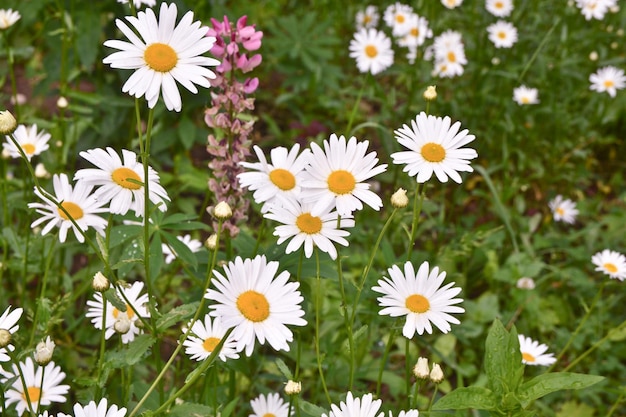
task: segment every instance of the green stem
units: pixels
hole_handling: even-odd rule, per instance
[[[22,384],[23,390],[23,394],[25,397],[27,403],[27,407],[32,417],[36,417],[35,411],[32,406],[32,403],[30,397],[28,388],[20,363],[13,354],[13,352],[6,348],[5,353],[7,353],[11,360],[17,370],[19,378]]]
[[[329,404],[333,404],[328,391],[322,366],[320,346],[320,319],[322,307],[321,280],[319,256],[319,251],[315,248],[316,268],[316,288],[315,311],[315,350],[319,375],[326,398]]]
[[[45,296],[47,287],[48,275],[48,271],[50,271],[50,266],[53,256],[52,256],[55,252],[54,248],[56,243],[56,239],[53,239],[50,248],[49,252],[47,256],[45,265],[44,272],[41,282],[41,286],[39,298],[36,306],[34,315],[31,335],[29,344],[32,345],[33,344],[37,328],[37,325],[40,308],[41,303]]]
[[[351,131],[358,108],[367,82],[364,82],[361,87],[356,100],[353,108],[351,112],[350,116],[346,130],[346,135],[351,136]]]
[[[570,363],[562,372],[566,372],[575,366],[587,356],[603,344],[613,336],[616,332],[620,332],[622,330],[626,327],[626,319],[618,326],[612,329],[601,339],[595,343],[588,349],[580,355],[577,356],[575,360]]]
[[[622,393],[618,398],[609,411],[606,417],[611,417],[617,408],[618,406],[622,401],[625,395],[625,394]],[[1,395],[1,391],[0,393]]]
[[[423,188],[420,192],[420,183],[417,183],[414,200],[413,211],[413,217],[412,222],[410,239],[407,250],[407,254],[406,261],[410,261],[412,251],[415,241],[419,219],[420,216],[425,195]]]
[[[13,50],[10,46],[8,35],[3,30],[2,32],[3,38],[6,48],[7,57],[12,96],[14,109],[15,117],[19,124],[20,118],[20,105],[18,101],[17,92],[16,79],[14,71],[14,67],[15,61],[14,57]]]
[[[439,384],[435,384],[435,387],[429,403],[428,408],[427,414],[430,416],[431,414],[431,410],[436,396],[438,391],[438,388]]]
[[[349,377],[348,390],[352,391],[354,376],[355,357],[354,346],[354,338],[352,330],[352,324],[348,313],[347,304],[348,303],[345,291],[345,288],[341,262],[341,257],[338,247],[336,262],[337,267],[338,279],[342,301],[341,306],[348,339],[349,351]],[[340,217],[338,217],[338,223],[340,223]]]
[[[409,358],[410,358],[410,339],[405,338],[405,379],[406,389],[407,405],[407,409],[410,409],[411,405],[411,398],[410,394],[411,390],[411,366]]]
[[[519,85],[520,83],[531,66],[539,54],[541,50],[546,43],[552,33],[560,22],[562,17],[558,17],[552,26],[548,31],[538,46],[520,74],[517,81]]]
[[[95,396],[97,400],[101,400],[101,388],[100,381],[104,365],[105,342],[106,340],[106,313],[108,302],[104,299],[104,295],[105,294],[101,293],[103,300],[103,307],[101,328],[100,337],[100,344],[98,362],[97,376],[96,385],[96,394]]]
[[[382,377],[385,366],[396,334],[396,328],[394,323],[394,327],[391,330],[389,336],[388,341],[381,359],[377,380],[376,393],[377,399],[380,395],[380,391],[382,382]]]

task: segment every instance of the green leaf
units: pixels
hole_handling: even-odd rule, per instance
[[[290,370],[283,360],[279,358],[276,359],[276,364],[281,373],[289,380],[293,380],[293,376]]]
[[[104,292],[104,296],[114,307],[123,312],[126,312],[127,308],[125,301],[119,298],[116,291],[114,286],[110,286],[108,290]]]
[[[571,389],[580,389],[588,387],[601,381],[606,378],[601,376],[573,373],[561,372],[559,373],[551,373],[540,375],[532,379],[521,385],[518,391],[519,397],[523,399],[523,406],[525,406],[534,400],[556,391]]]
[[[209,406],[200,404],[184,402],[184,403],[175,406],[169,411],[168,415],[178,417],[197,417],[212,416],[216,414],[214,409]]]
[[[129,343],[127,348],[123,348],[120,350],[113,351],[107,355],[106,366],[113,368],[120,368],[134,365],[141,360],[156,340],[154,337],[148,334],[138,335],[131,343]]]
[[[196,129],[192,121],[188,117],[184,117],[180,120],[177,131],[179,135],[181,142],[186,150],[189,150],[193,144],[195,139]]]
[[[197,265],[197,259],[193,253],[186,244],[179,240],[177,237],[170,233],[166,232],[162,230],[161,233],[166,242],[170,246],[177,258],[187,265],[191,265],[195,268]]]
[[[162,265],[164,261],[164,257],[162,249],[162,244],[161,235],[155,232],[150,243],[149,252],[149,257],[151,281],[154,282],[159,277]]]
[[[192,317],[197,310],[201,302],[191,302],[193,303],[184,304],[174,308],[164,315],[157,320],[156,324],[159,331],[164,331],[164,330],[181,321]]]
[[[80,33],[80,36],[76,36],[75,41],[76,51],[81,64],[85,68],[90,70],[95,62],[97,55],[101,32],[100,20],[100,16],[92,10],[85,10],[83,11],[77,11],[76,19],[77,29],[77,33]]]
[[[472,386],[470,387],[463,387],[455,389],[437,401],[433,406],[432,410],[443,410],[452,409],[456,410],[463,409],[469,409],[492,410],[496,409],[498,402],[496,395],[490,390],[486,388]]]
[[[509,392],[515,392],[522,379],[524,367],[520,350],[518,336],[515,327],[512,328],[511,332],[507,332],[505,328],[497,318],[493,323],[489,331],[486,342],[485,363],[485,370],[489,379],[489,383],[490,387],[496,395],[501,396]]]
[[[303,414],[307,416],[319,417],[323,414],[328,414],[328,410],[313,404],[303,399],[298,399],[298,403]]]
[[[240,400],[240,399],[236,397],[223,408],[218,414],[221,417],[229,417],[232,413],[233,412],[236,405]]]

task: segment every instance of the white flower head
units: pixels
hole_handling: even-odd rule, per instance
[[[549,207],[552,212],[555,221],[562,221],[569,224],[573,224],[579,212],[576,208],[576,203],[569,199],[563,199],[562,195],[558,195],[548,203]]]
[[[384,417],[384,413],[379,411],[382,403],[381,399],[374,400],[371,393],[366,394],[361,397],[354,398],[352,393],[348,391],[345,402],[340,402],[339,406],[331,403],[331,411],[327,414],[323,413],[321,417]]]
[[[548,366],[556,362],[556,359],[552,353],[546,353],[548,349],[548,346],[544,344],[540,344],[530,338],[520,334],[518,336],[520,346],[520,350],[522,354],[522,363],[529,365],[535,365]]]
[[[464,308],[454,305],[462,302],[462,298],[453,298],[461,292],[461,288],[454,287],[454,282],[441,286],[447,274],[435,266],[430,272],[428,262],[422,263],[416,273],[411,262],[406,262],[403,271],[396,265],[388,269],[389,278],[385,277],[378,281],[378,285],[373,287],[373,291],[383,294],[378,300],[379,304],[383,308],[378,314],[394,317],[406,316],[406,321],[403,328],[403,335],[410,340],[416,332],[421,335],[425,332],[432,334],[433,325],[445,334],[451,330],[450,324],[460,324],[459,320],[450,315],[464,312]]]
[[[250,401],[253,413],[248,416],[251,417],[267,417],[271,416],[276,417],[289,417],[289,404],[282,399],[278,393],[271,393],[266,396],[262,394]]]
[[[102,398],[98,404],[94,401],[90,401],[86,406],[76,403],[73,408],[75,412],[73,416],[60,413],[56,417],[125,417],[127,409],[123,407],[121,408],[114,404],[108,405],[108,401],[106,398]]]
[[[509,22],[500,20],[495,23],[487,27],[488,36],[490,41],[494,44],[496,48],[510,48],[517,42],[518,38],[518,33],[516,28]]]
[[[129,288],[116,286],[116,292],[119,299],[123,302],[128,301],[126,305],[126,311],[122,311],[112,305],[111,301],[106,300],[105,333],[105,338],[108,339],[116,332],[116,323],[119,330],[125,330],[119,326],[124,326],[129,325],[127,331],[121,334],[122,343],[126,344],[131,342],[142,331],[136,322],[140,320],[139,316],[144,317],[149,317],[150,315],[146,305],[149,302],[147,294],[141,294],[144,284],[138,281],[133,283]],[[87,300],[88,309],[85,317],[91,318],[92,323],[96,329],[102,329],[104,309],[103,295],[99,291],[94,294],[94,300]],[[126,298],[122,297],[122,291]]]
[[[222,325],[220,317],[215,317],[212,322],[210,314],[206,314],[203,321],[199,320],[195,322],[191,328],[191,333],[183,344],[186,347],[185,352],[192,360],[201,361],[208,358],[226,334],[227,329]],[[236,350],[236,343],[231,334],[224,342],[219,353],[219,358],[224,362],[228,359],[238,359],[239,356]],[[187,328],[182,331],[186,332]]]
[[[388,6],[385,10],[383,18],[387,26],[392,29],[392,34],[397,37],[402,37],[409,31],[409,17],[414,14],[413,8],[409,5],[396,2],[396,3]]]
[[[144,5],[144,4],[148,7],[152,7],[156,5],[156,0],[132,0],[133,4],[136,9],[138,9]],[[129,3],[129,0],[117,0],[118,3],[126,4]]]
[[[358,70],[362,73],[370,72],[371,74],[375,75],[383,71],[392,65],[394,60],[394,52],[392,48],[391,40],[384,32],[372,28],[368,29],[362,29],[356,32],[349,45],[350,57],[356,60]]]
[[[6,331],[10,334],[12,334],[19,330],[19,326],[17,323],[21,316],[23,312],[23,308],[17,308],[11,311],[12,306],[8,306],[0,317],[0,330]],[[14,345],[8,344],[7,346],[0,348],[0,362],[6,362],[10,361],[10,357],[7,353],[7,348],[10,352],[14,351]]]
[[[21,17],[20,13],[11,9],[0,9],[0,30],[5,30],[14,25]]]
[[[220,64],[217,59],[202,56],[213,47],[217,38],[206,36],[209,27],[202,26],[199,21],[193,22],[193,11],[188,11],[176,26],[177,8],[174,3],[168,5],[164,1],[161,5],[158,20],[153,10],[149,8],[125,19],[136,29],[132,29],[119,19],[116,20],[116,25],[130,41],[108,40],[103,45],[120,50],[106,57],[103,62],[114,68],[135,70],[123,86],[122,91],[138,98],[145,96],[150,108],[154,108],[160,95],[162,95],[167,109],[179,112],[182,107],[182,102],[176,81],[195,94],[199,93],[195,85],[210,88],[209,79],[215,79],[217,74],[205,67],[216,66]]]
[[[538,95],[538,91],[536,88],[532,88],[522,85],[513,89],[513,100],[519,105],[528,105],[535,104],[539,103]]]
[[[387,167],[386,163],[376,166],[378,160],[376,152],[367,153],[369,142],[365,141],[358,142],[356,138],[352,137],[348,140],[343,136],[332,134],[329,139],[323,142],[323,149],[317,143],[311,143],[312,154],[308,165],[305,169],[303,188],[300,198],[304,203],[315,202],[313,210],[314,214],[319,214],[328,206],[336,207],[338,214],[342,216],[348,216],[357,210],[361,210],[364,202],[375,210],[379,210],[383,205],[380,197],[370,190],[370,185],[365,181],[385,171]]]
[[[602,20],[607,12],[613,7],[617,6],[617,0],[576,0],[576,5],[581,11],[586,20],[596,19],[598,20]]]
[[[421,112],[411,123],[411,127],[405,124],[402,128],[395,130],[396,138],[400,144],[410,150],[393,153],[391,156],[394,164],[407,164],[402,170],[410,176],[416,176],[417,182],[423,183],[429,180],[434,173],[440,182],[447,182],[448,177],[460,184],[462,180],[459,171],[473,172],[470,161],[478,156],[474,149],[461,147],[475,140],[475,135],[470,135],[467,129],[460,131],[461,123],[457,122],[453,124],[448,116],[443,118],[434,116]]]
[[[441,0],[442,5],[447,8],[449,9],[453,9],[460,6],[463,2],[463,0]]]
[[[607,66],[598,70],[597,72],[590,75],[589,80],[591,84],[589,89],[599,92],[607,92],[611,97],[615,97],[618,90],[624,89],[626,86],[626,77],[623,70],[612,66]]]
[[[607,275],[612,279],[617,279],[623,282],[626,278],[626,256],[618,252],[606,249],[597,253],[592,256],[592,263],[596,266],[595,270],[603,273]]]
[[[373,28],[377,27],[380,16],[377,7],[373,5],[369,5],[363,10],[359,10],[356,15],[356,29],[359,30],[364,28],[366,29]]]
[[[468,62],[466,56],[461,33],[453,30],[448,30],[435,38],[433,45],[433,53],[435,62],[434,75],[442,77],[452,77],[462,75],[464,71],[464,67]]]
[[[18,126],[13,133],[13,136],[26,156],[26,158],[30,161],[32,157],[40,154],[49,148],[48,142],[52,136],[43,130],[38,131],[36,123],[28,127],[21,125]],[[13,158],[20,158],[21,154],[13,141],[7,136],[3,147],[9,154]]]
[[[100,201],[92,194],[93,186],[79,180],[73,188],[66,174],[53,175],[54,199],[61,204],[65,211],[58,207],[56,203],[39,191],[37,187],[33,188],[35,193],[45,203],[29,203],[27,207],[36,209],[36,212],[43,216],[32,222],[31,228],[35,228],[47,221],[40,235],[47,235],[55,226],[59,228],[59,242],[65,242],[68,230],[72,229],[76,238],[81,244],[85,240],[81,230],[85,233],[90,227],[96,230],[99,234],[103,235],[108,222],[97,214],[109,212],[107,208],[103,207],[107,201]],[[72,220],[77,224],[75,226]]]
[[[190,251],[194,253],[199,251],[203,245],[200,241],[196,239],[192,239],[188,233],[183,236],[177,236],[177,239],[188,247]],[[172,262],[176,259],[177,255],[166,243],[162,243],[162,251],[165,256],[165,260],[166,264],[170,264]]]
[[[114,214],[125,214],[133,208],[136,216],[144,216],[145,209],[144,198],[144,174],[143,165],[137,161],[137,155],[133,152],[122,149],[122,160],[113,148],[107,147],[106,150],[98,148],[81,152],[78,154],[98,168],[79,169],[73,178],[98,187],[95,192],[95,197],[100,201],[108,202],[110,212]],[[159,174],[149,166],[148,174],[149,199],[153,204],[158,205],[159,210],[166,211],[167,207],[165,201],[170,199],[166,191],[159,183]]]
[[[485,6],[488,12],[497,17],[505,17],[509,16],[513,9],[514,8],[512,0],[485,0]]]
[[[3,377],[0,382],[4,384],[10,379],[14,381],[5,391],[5,404],[8,406],[15,403],[17,413],[20,417],[25,411],[28,413],[30,409],[37,410],[39,406],[48,406],[54,403],[62,403],[66,402],[66,396],[69,391],[69,386],[61,384],[66,375],[54,362],[50,362],[45,366],[36,365],[30,357],[27,357],[25,361],[18,364],[12,364],[11,370],[5,370],[0,367],[0,373]],[[19,376],[18,365],[24,378],[25,386]]]
[[[428,20],[425,18],[416,14],[411,14],[408,19],[407,28],[406,33],[398,39],[398,44],[403,47],[411,48],[415,49],[424,44],[427,38],[432,38],[433,33],[429,26]]]
[[[34,355],[35,362],[40,365],[46,365],[51,361],[55,346],[55,342],[51,340],[50,336],[46,336],[48,337],[37,344],[36,349]]]
[[[267,262],[265,256],[258,255],[253,259],[238,258],[224,266],[224,275],[215,270],[212,284],[217,288],[208,290],[204,297],[212,301],[210,314],[214,317],[220,317],[225,328],[235,327],[231,335],[237,342],[236,350],[239,352],[245,349],[246,356],[251,356],[257,339],[260,344],[268,342],[273,349],[289,351],[289,342],[293,342],[293,333],[287,326],[304,326],[307,322],[302,318],[304,314],[301,305],[303,298],[298,290],[299,282],[288,282],[289,273],[284,271],[277,275],[279,263],[275,261]]]

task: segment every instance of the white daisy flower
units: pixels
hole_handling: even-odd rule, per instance
[[[590,89],[599,92],[607,92],[611,97],[615,97],[618,90],[624,89],[626,86],[626,77],[623,70],[612,66],[607,66],[600,69],[595,73],[590,75],[589,80],[591,82]]]
[[[384,32],[371,28],[369,29],[362,29],[354,34],[354,39],[351,40],[349,48],[350,52],[349,57],[356,59],[357,67],[361,73],[369,72],[374,75],[378,74],[392,65],[394,60],[394,53],[390,39]]]
[[[324,140],[322,149],[317,143],[311,143],[312,154],[305,169],[302,192],[300,198],[304,202],[315,202],[313,210],[314,214],[318,214],[330,206],[336,207],[338,214],[345,217],[356,210],[361,210],[364,202],[375,210],[380,210],[383,204],[381,198],[370,190],[370,185],[365,181],[385,171],[387,167],[386,163],[376,166],[379,161],[375,152],[366,153],[369,145],[367,140],[359,142],[353,137],[346,141],[345,137],[332,134],[328,140]]]
[[[463,0],[441,0],[442,5],[449,9],[453,9],[460,6],[463,2]]]
[[[17,323],[21,316],[23,312],[23,308],[16,308],[11,312],[11,306],[9,306],[3,313],[0,317],[0,330],[6,331],[12,334],[19,330],[19,326]],[[14,351],[14,347],[11,343],[5,347],[0,348],[0,362],[6,362],[10,361],[10,357],[7,353],[7,348],[10,352]]]
[[[289,417],[289,404],[282,399],[278,393],[271,393],[266,396],[262,394],[256,398],[251,400],[250,403],[253,413],[248,416],[250,417]]]
[[[361,397],[354,398],[351,392],[348,391],[345,402],[340,402],[339,406],[331,403],[331,411],[327,414],[323,413],[321,417],[384,417],[384,412],[379,412],[382,403],[382,399],[373,400],[373,395],[370,393],[366,394]]]
[[[429,273],[429,262],[423,262],[416,274],[412,262],[406,262],[404,266],[404,272],[396,265],[388,269],[390,278],[384,277],[372,290],[385,295],[378,298],[379,305],[384,308],[378,313],[382,315],[388,315],[392,317],[406,316],[406,321],[403,327],[403,335],[410,340],[416,332],[421,335],[425,332],[432,334],[432,323],[444,333],[450,332],[451,328],[450,324],[460,324],[459,320],[449,314],[452,313],[462,313],[466,311],[461,307],[453,305],[464,301],[460,298],[453,298],[461,292],[461,288],[453,286],[454,282],[441,286],[446,276],[446,272],[439,272],[439,267],[434,267]]]
[[[27,128],[25,125],[19,125],[13,133],[13,137],[21,147],[29,162],[32,157],[40,154],[49,148],[48,142],[52,136],[43,130],[37,132],[37,125],[35,124]],[[13,158],[22,158],[19,150],[8,136],[6,136],[7,143],[3,143],[4,150]]]
[[[115,327],[117,322],[123,321],[128,329],[125,333],[121,334],[122,343],[126,344],[134,340],[135,336],[143,332],[136,324],[137,320],[140,320],[137,314],[142,317],[148,317],[150,316],[147,306],[149,300],[147,294],[140,295],[144,285],[142,282],[136,281],[129,287],[122,287],[116,286],[116,293],[120,301],[125,302],[125,298],[122,297],[121,292],[123,292],[127,300],[126,308],[125,312],[118,310],[112,303],[107,300],[106,305],[105,338],[108,339],[116,332]],[[96,329],[102,329],[103,319],[103,300],[102,293],[96,292],[94,295],[95,300],[88,300],[87,304],[89,307],[85,317],[91,318],[92,323]]]
[[[383,18],[387,26],[391,28],[394,36],[400,37],[405,35],[409,29],[408,24],[409,16],[413,14],[414,10],[411,6],[397,2],[396,3],[388,6],[385,10]]]
[[[137,17],[127,15],[126,20],[135,28],[136,33],[120,19],[116,19],[116,25],[130,41],[108,40],[103,45],[120,50],[106,57],[103,62],[111,65],[112,68],[136,70],[122,87],[122,91],[138,98],[145,96],[150,108],[154,108],[158,100],[160,90],[168,110],[180,111],[182,107],[181,96],[176,85],[176,81],[195,95],[198,91],[195,85],[210,88],[209,79],[215,79],[217,74],[205,67],[219,65],[220,61],[202,55],[211,49],[216,41],[215,37],[206,36],[208,28],[197,21],[192,23],[194,12],[187,12],[176,27],[177,9],[175,4],[162,3],[158,21],[153,9],[138,12]]]
[[[11,9],[0,9],[0,30],[4,30],[7,29],[16,23],[21,17],[20,13]]]
[[[194,323],[191,329],[191,333],[183,344],[186,348],[185,353],[190,356],[192,360],[201,361],[207,359],[222,339],[226,333],[227,329],[222,325],[220,317],[215,317],[212,323],[209,313],[204,317],[204,321],[199,320]],[[239,356],[236,350],[236,343],[231,334],[224,343],[219,354],[219,358],[225,362],[228,358],[238,360]],[[183,332],[188,331],[184,327]]]
[[[485,0],[485,6],[488,12],[497,17],[505,17],[509,16],[513,9],[514,8],[512,0]]]
[[[125,417],[126,415],[127,409],[123,407],[121,408],[114,404],[108,406],[108,401],[106,398],[102,398],[99,403],[91,400],[85,407],[78,403],[74,405],[74,416],[60,413],[56,417]]]
[[[373,28],[377,27],[380,16],[377,7],[373,5],[369,5],[363,10],[359,10],[356,15],[356,29],[359,30],[364,28],[366,29]]]
[[[531,88],[524,86],[526,85],[522,85],[513,89],[513,99],[517,104],[522,105],[526,105],[535,104],[539,103],[538,94],[538,90],[535,88]]]
[[[462,75],[464,71],[464,67],[468,62],[465,53],[464,46],[462,40],[462,36],[458,31],[448,30],[435,38],[433,45],[433,53],[435,61],[434,75],[442,77],[452,77]]]
[[[0,374],[4,377],[1,381],[4,385],[10,379],[14,379],[13,383],[5,391],[5,405],[8,406],[15,403],[17,413],[20,417],[26,410],[27,414],[31,408],[35,412],[41,404],[41,406],[48,406],[53,403],[63,403],[67,401],[65,396],[69,391],[69,385],[60,385],[66,375],[54,362],[49,362],[45,367],[34,364],[33,360],[28,356],[25,361],[19,363],[19,368],[24,378],[25,386],[22,382],[22,379],[18,376],[20,372],[15,364],[12,364],[12,369],[8,371],[0,368]],[[31,404],[27,401],[26,391]]]
[[[518,33],[516,28],[509,22],[500,20],[495,23],[487,27],[488,37],[492,42],[496,48],[510,48],[517,42],[518,38]]]
[[[406,34],[398,40],[399,46],[406,47],[410,49],[414,49],[424,44],[425,40],[433,36],[432,30],[429,28],[429,24],[427,19],[416,14],[409,15],[408,30]]]
[[[409,149],[408,151],[397,152],[392,154],[393,164],[407,164],[402,170],[410,176],[416,176],[417,182],[423,183],[429,180],[434,172],[440,182],[447,182],[448,177],[460,184],[462,180],[458,172],[462,171],[469,172],[473,171],[469,161],[477,157],[477,153],[474,149],[461,147],[475,140],[475,135],[468,134],[467,128],[459,132],[461,124],[457,122],[451,125],[451,119],[447,116],[443,118],[434,116],[421,112],[411,123],[412,128],[405,124],[402,128],[395,130],[396,138],[400,144]]]
[[[271,204],[283,205],[284,200],[298,198],[302,189],[301,185],[304,169],[310,156],[310,150],[306,149],[298,155],[301,146],[296,142],[289,151],[283,147],[273,148],[270,152],[271,163],[268,163],[260,147],[255,145],[253,148],[258,157],[259,163],[239,162],[243,167],[254,171],[241,173],[237,175],[240,185],[254,191],[253,197],[256,202],[263,205],[261,210],[263,214],[268,211]]]
[[[80,152],[79,155],[99,168],[97,169],[82,169],[76,172],[74,179],[84,181],[89,185],[100,186],[95,192],[96,199],[109,202],[109,211],[114,214],[125,214],[132,208],[137,216],[143,216],[145,211],[144,194],[144,176],[143,165],[137,161],[137,154],[127,150],[122,150],[123,162],[113,148],[107,147],[106,151],[98,148]],[[158,206],[159,210],[166,211],[165,200],[169,201],[170,199],[166,191],[159,183],[159,174],[149,166],[148,177],[149,197],[151,202]]]
[[[104,237],[108,221],[97,214],[110,211],[105,207],[106,201],[100,201],[92,194],[93,186],[82,181],[78,181],[73,188],[66,174],[55,175],[53,177],[54,198],[69,214],[71,218],[50,199],[42,193],[35,186],[34,193],[45,202],[43,203],[29,203],[27,207],[36,209],[36,212],[43,216],[32,222],[31,228],[34,228],[47,221],[40,234],[45,235],[52,230],[55,226],[59,228],[59,242],[65,242],[68,230],[72,229],[76,238],[80,243],[84,242],[84,237],[81,231],[85,232],[91,227]],[[73,224],[71,219],[79,226]]]
[[[286,325],[304,326],[307,322],[301,317],[305,315],[300,304],[304,299],[298,290],[299,282],[288,282],[289,274],[286,270],[276,276],[279,265],[277,261],[267,262],[265,256],[242,260],[241,256],[224,266],[224,275],[215,270],[212,282],[217,289],[209,289],[204,297],[216,303],[211,305],[211,316],[221,317],[224,328],[235,327],[231,335],[237,342],[236,350],[240,352],[245,348],[246,357],[252,354],[256,339],[261,344],[267,342],[276,350],[290,351],[289,342],[293,342],[293,333]]]
[[[592,263],[596,266],[595,271],[603,272],[604,274],[609,275],[610,278],[622,281],[626,280],[626,256],[618,252],[606,249],[597,253],[592,256]]]
[[[540,344],[536,341],[534,341],[530,338],[520,334],[518,336],[520,346],[520,350],[522,354],[522,363],[529,365],[537,365],[548,366],[556,362],[556,359],[552,353],[544,353],[548,350],[548,346],[544,344]]]
[[[576,0],[576,6],[580,9],[586,20],[590,20],[593,18],[598,20],[602,20],[607,12],[613,7],[617,6],[617,0]]]
[[[354,227],[354,221],[352,216],[342,216],[338,227],[338,214],[330,205],[315,215],[312,211],[314,203],[303,203],[295,200],[286,202],[285,206],[271,206],[270,211],[265,217],[283,224],[275,228],[274,235],[279,237],[277,243],[281,244],[287,240],[291,239],[285,250],[287,254],[294,252],[303,245],[306,258],[312,257],[314,247],[318,247],[322,252],[326,252],[334,260],[337,256],[337,251],[333,242],[345,246],[349,244],[345,237],[349,236],[349,232],[341,228]]]
[[[196,239],[192,239],[188,233],[183,236],[177,236],[177,239],[187,246],[193,253],[197,252],[201,249],[203,245],[200,241]],[[162,251],[165,256],[165,260],[166,264],[169,264],[176,259],[177,255],[167,244],[163,243],[162,246]]]
[[[554,221],[562,221],[566,223],[573,224],[577,215],[580,213],[576,208],[576,204],[572,200],[568,199],[563,199],[562,195],[558,195],[548,203],[549,207],[553,214]]]
[[[138,9],[144,4],[148,7],[152,7],[156,5],[156,0],[133,0],[134,8]],[[129,3],[129,0],[117,0],[118,3],[126,4]]]

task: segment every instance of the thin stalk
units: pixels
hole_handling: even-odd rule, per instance
[[[393,340],[395,339],[396,331],[395,324],[391,330],[389,335],[388,342],[385,348],[380,364],[377,380],[376,391],[376,397],[380,397],[380,392],[382,381],[382,376],[391,348],[393,344]]]
[[[319,255],[319,251],[315,248],[316,268],[316,288],[315,311],[315,350],[319,375],[326,398],[329,404],[332,404],[326,383],[322,367],[320,344],[320,319],[322,306],[321,283],[320,268]]]
[[[100,380],[104,366],[105,340],[106,342],[106,326],[107,308],[108,302],[104,299],[104,295],[105,294],[101,293],[103,299],[103,303],[102,319],[100,337],[100,342],[98,362],[97,376],[96,385],[96,392],[95,396],[97,400],[101,400],[101,389]]]
[[[595,343],[588,349],[580,355],[565,368],[562,372],[566,372],[575,366],[587,356],[603,344],[613,336],[616,332],[620,332],[622,330],[626,327],[626,319],[618,326],[612,329],[601,339]]]
[[[44,272],[41,282],[41,287],[39,295],[39,301],[36,305],[31,334],[29,345],[32,345],[34,341],[35,335],[37,329],[37,325],[40,307],[42,301],[45,296],[46,291],[47,287],[48,275],[48,271],[51,269],[50,266],[55,250],[56,239],[53,239],[50,248],[49,252],[47,256],[45,265]]]
[[[609,411],[606,417],[611,417],[616,410],[618,406],[622,401],[624,397],[625,394],[622,393],[618,398]],[[1,391],[0,393],[1,395]]]
[[[43,385],[45,374],[45,366],[38,365],[42,368],[42,370],[39,388],[42,390],[40,394],[43,393]],[[38,416],[40,415],[41,401],[37,401],[37,408],[36,412]]]
[[[363,94],[367,81],[365,81],[362,85],[350,115],[347,126],[346,130],[346,134],[350,136],[353,123]]]
[[[406,261],[410,261],[412,251],[415,241],[419,219],[421,214],[422,206],[424,200],[425,194],[423,190],[424,189],[420,190],[420,183],[417,183],[414,200],[413,211],[413,217],[412,222],[410,239],[407,250],[407,254]]]
[[[6,348],[5,353],[7,353],[11,360],[17,370],[19,378],[22,384],[23,390],[23,394],[25,397],[28,407],[29,412],[33,417],[37,416],[34,409],[33,409],[31,400],[30,396],[26,382],[20,363],[14,355],[12,351]]]
[[[430,416],[431,414],[431,410],[436,396],[438,391],[438,388],[439,384],[435,384],[435,387],[429,403],[428,408],[427,414]]]
[[[341,257],[338,247],[336,262],[337,267],[338,279],[342,301],[341,307],[343,312],[344,324],[346,328],[349,348],[349,377],[348,390],[352,391],[354,379],[355,356],[354,347],[354,338],[352,330],[352,324],[348,313],[347,304],[348,303],[345,291],[344,281],[341,262]],[[340,223],[340,217],[338,217],[338,223]]]
[[[406,387],[407,405],[407,409],[410,409],[411,405],[411,399],[410,395],[411,389],[411,367],[409,359],[410,355],[410,339],[405,338],[405,379]]]

